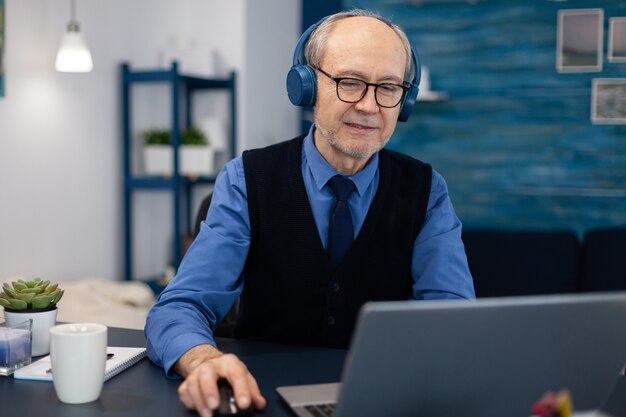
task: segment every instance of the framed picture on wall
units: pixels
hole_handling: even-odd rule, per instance
[[[556,66],[558,72],[598,72],[602,70],[603,54],[603,22],[604,14],[603,9],[570,9],[558,11],[557,32],[557,43]]]
[[[4,59],[5,29],[4,31],[5,25],[4,17],[5,15],[5,0],[0,0],[0,97],[4,96],[4,80],[5,70]]]
[[[609,19],[609,29],[608,52],[608,58],[609,62],[621,63],[626,62],[626,17],[615,17]]]
[[[593,124],[626,124],[626,78],[594,78],[592,81],[592,95],[591,118]]]

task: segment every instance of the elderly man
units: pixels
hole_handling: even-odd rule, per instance
[[[383,148],[392,135],[407,99],[418,69],[409,42],[400,28],[363,9],[335,14],[318,23],[305,39],[306,72],[312,74],[313,86],[305,86],[315,110],[315,123],[306,135],[262,149],[250,151],[228,163],[217,178],[212,203],[201,231],[182,263],[175,279],[160,296],[146,323],[149,357],[171,375],[185,378],[179,389],[180,400],[189,408],[209,417],[219,404],[217,381],[224,378],[232,385],[238,407],[264,408],[265,402],[253,377],[238,357],[218,351],[212,333],[238,297],[242,297],[235,335],[273,342],[338,347],[348,346],[359,308],[368,300],[473,299],[474,291],[462,242],[460,223],[454,211],[443,178],[427,164]]]

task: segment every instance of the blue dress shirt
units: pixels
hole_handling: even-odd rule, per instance
[[[186,254],[174,279],[162,293],[149,314],[145,328],[148,355],[156,363],[163,366],[168,376],[174,376],[171,368],[186,351],[199,344],[215,344],[212,331],[221,321],[242,292],[244,284],[242,273],[249,249],[251,239],[243,161],[240,157],[229,162],[218,175],[209,211],[198,235]],[[424,224],[414,243],[411,269],[413,280],[413,300],[437,299],[474,299],[475,295],[461,236],[461,224],[453,209],[443,177],[433,169],[431,189]],[[328,217],[335,198],[326,181],[338,173],[322,156],[314,145],[313,126],[304,140],[302,155],[302,172],[304,183],[321,241],[326,248],[328,237]],[[348,200],[352,216],[355,238],[361,229],[379,183],[378,154],[375,154],[361,171],[350,177],[357,187]]]

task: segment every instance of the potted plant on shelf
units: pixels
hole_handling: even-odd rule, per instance
[[[209,144],[207,137],[199,128],[193,126],[182,133],[181,137],[180,158],[180,168],[181,174],[192,177],[211,174],[213,172],[215,159],[214,150]]]
[[[18,280],[11,283],[3,283],[3,291],[0,295],[0,303],[4,308],[5,321],[10,325],[17,324],[32,318],[32,356],[39,356],[48,354],[50,341],[49,328],[55,325],[57,313],[57,304],[62,297],[64,292],[57,284],[51,284],[49,280],[43,280],[39,277],[29,281]]]
[[[192,177],[213,174],[215,156],[214,149],[210,146],[206,135],[199,129],[195,127],[191,127],[183,132],[180,139],[179,158],[179,170],[180,174]],[[152,129],[144,132],[144,160],[145,164],[144,168],[146,175],[171,176],[173,171],[173,159],[171,143],[171,132],[167,129]]]
[[[172,173],[172,150],[170,140],[170,131],[167,129],[157,129],[149,129],[143,133],[144,143],[144,170],[146,175],[170,176]]]

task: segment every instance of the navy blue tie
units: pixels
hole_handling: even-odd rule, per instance
[[[347,201],[350,195],[355,189],[355,185],[351,180],[340,175],[336,175],[329,180],[328,183],[336,197],[336,201],[330,213],[329,228],[328,251],[331,264],[336,267],[341,261],[352,244],[354,237],[354,231],[351,214]]]

